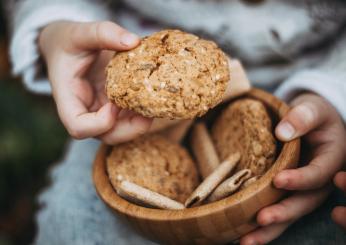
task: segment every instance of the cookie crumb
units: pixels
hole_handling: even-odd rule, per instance
[[[167,83],[161,82],[160,84],[160,88],[163,89],[165,88],[166,84]]]

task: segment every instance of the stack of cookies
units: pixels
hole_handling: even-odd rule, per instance
[[[276,142],[272,132],[272,121],[264,105],[255,99],[238,98],[227,106],[216,119],[209,130],[202,119],[192,127],[189,144],[190,152],[182,146],[178,140],[172,141],[167,135],[181,135],[179,139],[186,135],[173,131],[146,135],[129,142],[114,146],[107,159],[107,171],[111,183],[118,194],[129,201],[147,207],[165,209],[181,209],[216,201],[224,198],[255,182],[269,169],[275,160]],[[130,51],[117,53],[106,68],[107,80],[106,91],[109,98],[119,107],[133,110],[147,117],[178,119],[190,119],[203,115],[222,101],[230,78],[229,64],[226,55],[212,42],[201,39],[194,35],[175,30],[165,30],[144,38],[138,47]],[[179,132],[185,132],[178,127]]]
[[[143,206],[167,209],[181,209],[223,199],[256,181],[274,164],[276,149],[276,142],[272,132],[271,120],[267,111],[262,103],[253,99],[239,99],[229,104],[212,126],[210,134],[204,123],[200,122],[193,125],[190,142],[190,146],[194,159],[183,146],[159,134],[151,134],[140,137],[132,141],[114,146],[107,159],[107,171],[111,182],[118,194],[130,201]]]
[[[221,113],[211,127],[211,137],[204,123],[199,123],[194,126],[192,132],[191,147],[197,161],[203,181],[185,203],[186,206],[191,206],[202,203],[206,198],[207,202],[216,201],[226,197],[247,186],[257,180],[271,167],[275,160],[276,150],[276,141],[272,133],[272,124],[270,116],[263,104],[257,100],[245,98],[240,98],[229,104]],[[214,181],[213,184],[207,183],[209,181]],[[201,195],[202,191],[206,192]]]

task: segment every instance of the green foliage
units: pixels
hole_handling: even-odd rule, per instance
[[[0,245],[11,245],[12,244],[9,240],[5,238],[0,236]]]
[[[58,119],[53,101],[50,97],[45,97],[29,94],[18,79],[6,78],[9,74],[6,57],[8,51],[6,45],[6,26],[3,14],[5,12],[1,8],[6,1],[0,1],[0,245],[25,244],[31,243],[35,234],[35,228],[33,218],[36,208],[35,201],[38,193],[42,188],[48,184],[45,177],[47,176],[47,169],[62,156],[67,134]]]
[[[0,81],[0,184],[0,214],[10,207],[13,199],[19,191],[34,192],[40,184],[49,165],[61,157],[63,146],[66,139],[66,134],[61,124],[58,120],[55,107],[51,99],[46,97],[35,96],[27,93],[18,81]]]

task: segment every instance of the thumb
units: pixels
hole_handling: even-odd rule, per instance
[[[86,50],[103,50],[103,49],[116,51],[127,50],[131,49],[135,47],[139,44],[140,40],[138,36],[130,32],[116,24],[107,20],[102,22],[80,23],[76,23],[72,24],[71,36],[71,40],[75,49],[79,52]]]
[[[309,132],[313,129],[323,124],[328,118],[328,109],[324,102],[319,96],[313,95],[307,94],[309,95],[302,95],[300,98],[293,102],[294,107],[288,112],[277,126],[275,131],[276,135],[279,139],[284,141],[288,141],[301,136]]]

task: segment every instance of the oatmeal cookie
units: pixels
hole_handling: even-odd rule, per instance
[[[112,184],[115,190],[122,180],[126,180],[159,193],[177,201],[184,202],[196,187],[198,183],[198,177],[196,168],[192,159],[186,150],[179,145],[170,141],[159,135],[147,135],[126,143],[121,144],[114,147],[107,159],[107,171]]]
[[[187,119],[202,115],[221,102],[228,82],[230,78],[230,72],[226,56],[217,46],[214,42],[201,39],[194,35],[177,30],[163,30],[143,39],[138,47],[132,50],[116,53],[106,68],[106,92],[109,99],[122,108],[131,109],[147,117],[154,117],[176,119]]]
[[[276,149],[276,141],[272,133],[272,124],[271,119],[264,105],[259,101],[252,99],[239,99],[232,103],[222,112],[221,116],[217,119],[212,128],[212,137],[221,160],[223,160],[232,153],[241,152],[242,157],[238,165],[237,170],[245,169],[246,168],[250,169],[255,176],[263,174],[267,171],[274,162]]]

